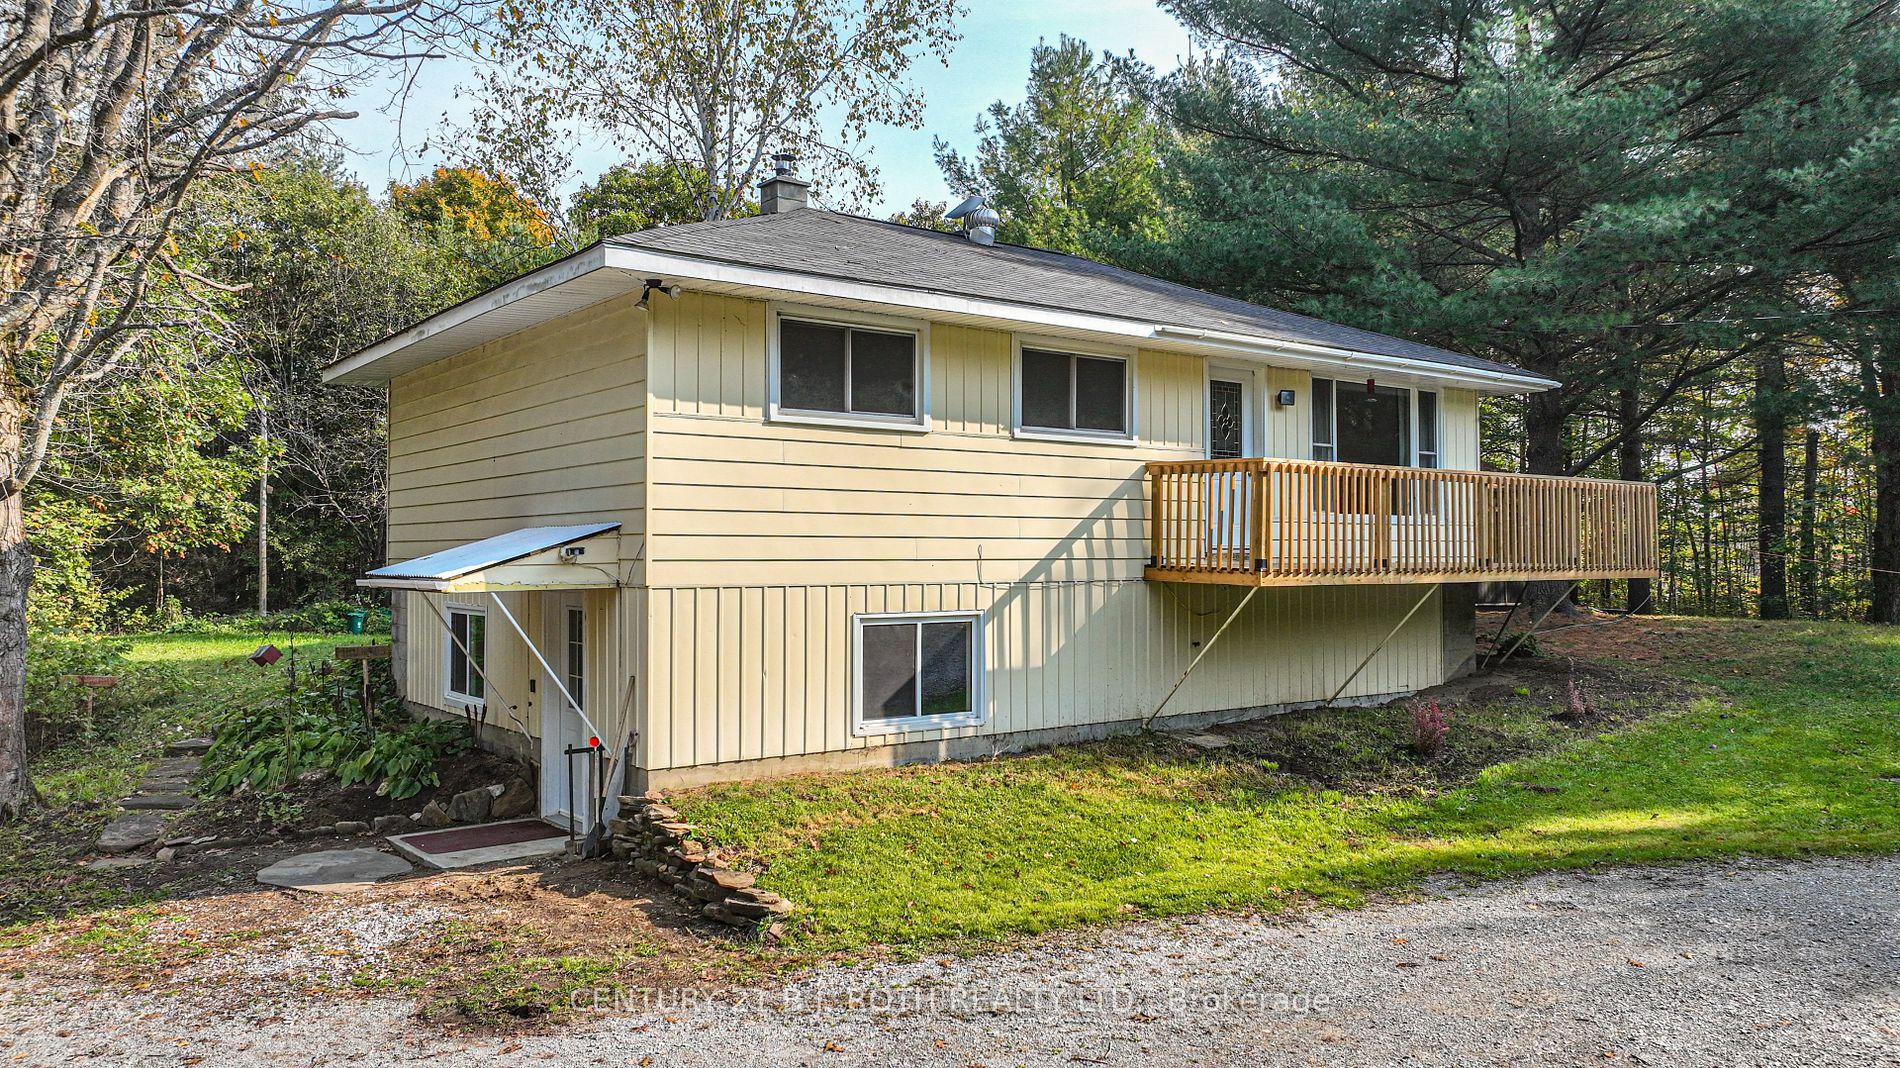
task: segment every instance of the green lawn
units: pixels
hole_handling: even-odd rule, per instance
[[[83,665],[86,670],[106,670],[121,677],[120,687],[101,694],[102,723],[92,735],[52,748],[34,761],[34,783],[48,807],[98,804],[125,796],[170,740],[204,732],[228,709],[255,704],[283,692],[282,670],[262,670],[248,661],[247,656],[268,639],[310,668],[329,658],[336,645],[388,641],[387,635],[329,635],[272,633],[267,637],[248,630],[211,629],[201,632],[139,634],[126,637],[122,663],[103,666]]]
[[[1385,779],[1296,776],[1262,760],[1277,742],[1270,731],[1260,748],[1204,754],[1161,739],[1130,739],[1009,759],[711,787],[680,794],[677,806],[715,840],[745,848],[766,869],[760,882],[801,904],[795,935],[805,948],[835,950],[992,937],[1126,917],[1236,908],[1274,909],[1311,901],[1351,906],[1373,892],[1410,888],[1432,872],[1481,876],[1604,863],[1900,848],[1900,631],[1855,625],[1668,619],[1555,635],[1544,644],[1549,655],[1640,652],[1642,671],[1696,681],[1706,696],[1678,699],[1659,685],[1648,716],[1527,742],[1529,757],[1477,769],[1433,789],[1431,768],[1387,775],[1410,759],[1393,757],[1403,712],[1309,713],[1277,743],[1300,739],[1305,747],[1370,753]],[[1551,710],[1511,697],[1498,708],[1464,708],[1454,717],[1449,747],[1539,729]]]

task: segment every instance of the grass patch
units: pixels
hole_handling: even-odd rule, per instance
[[[1900,631],[1854,625],[1645,619],[1615,628],[1618,643],[1643,638],[1651,666],[1641,673],[1606,658],[1628,653],[1586,630],[1544,640],[1547,657],[1576,654],[1599,707],[1585,720],[1569,719],[1560,677],[1457,704],[1444,762],[1425,763],[1405,753],[1405,711],[1397,708],[1304,714],[1257,724],[1234,749],[1201,754],[1166,738],[1142,737],[991,761],[708,787],[678,795],[678,808],[717,840],[743,848],[764,871],[761,882],[802,905],[793,933],[805,948],[833,950],[995,937],[1126,917],[1244,908],[1274,910],[1305,902],[1351,905],[1439,872],[1483,876],[1594,864],[1900,848],[1900,730],[1896,729],[1894,680],[1900,677]]]

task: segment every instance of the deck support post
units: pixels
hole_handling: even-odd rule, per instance
[[[1194,669],[1211,649],[1228,627],[1239,615],[1262,587],[1252,586],[1233,611],[1202,647],[1175,683],[1151,713],[1143,720],[1142,729],[1147,730],[1166,705],[1178,691]]]
[[[1422,596],[1391,630],[1377,646],[1362,659],[1354,670],[1335,690],[1324,704],[1330,707],[1343,692],[1363,671],[1370,663],[1396,636],[1402,629],[1430,599],[1438,590],[1438,585],[1428,585]]]

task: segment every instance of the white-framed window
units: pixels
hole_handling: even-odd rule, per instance
[[[853,734],[861,736],[979,724],[983,721],[981,613],[974,612],[891,613],[853,615]]]
[[[1315,377],[1311,383],[1312,459],[1391,466],[1439,467],[1440,455],[1439,395],[1432,391]]]
[[[831,425],[870,425],[899,430],[927,430],[929,327],[920,321],[816,309],[774,307],[767,326],[770,419]]]
[[[585,686],[585,614],[582,608],[569,606],[566,610],[566,661],[564,675],[565,688],[577,706],[583,705]]]
[[[1128,351],[1077,345],[1068,341],[1018,337],[1015,344],[1015,367],[1013,397],[1013,431],[1016,437],[1078,439],[1127,444],[1133,442],[1136,413],[1135,361]]]
[[[445,689],[447,698],[468,703],[485,702],[485,634],[486,614],[483,608],[449,604],[447,612],[450,634],[446,652]]]

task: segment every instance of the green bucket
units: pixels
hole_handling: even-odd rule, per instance
[[[346,616],[349,634],[359,635],[364,633],[368,613],[365,609],[356,608],[346,611]]]

